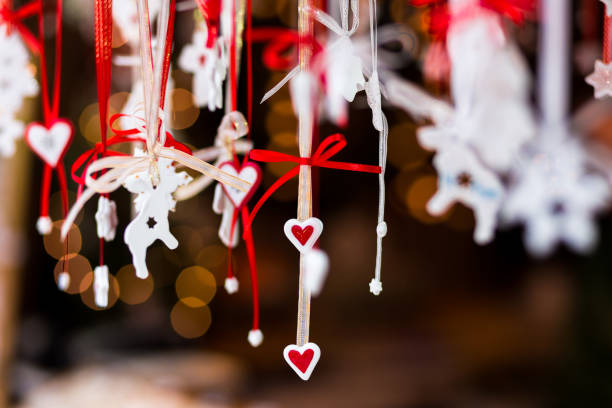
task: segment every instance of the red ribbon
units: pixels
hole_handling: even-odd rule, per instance
[[[213,47],[215,41],[218,35],[220,22],[221,4],[221,0],[195,0],[197,6],[206,22],[208,31],[208,35],[207,42],[206,46],[209,48]]]
[[[255,149],[250,152],[250,159],[255,161],[272,163],[281,162],[293,162],[297,165],[287,172],[272,185],[264,194],[257,203],[245,224],[245,232],[250,228],[254,218],[257,213],[266,200],[279,188],[288,181],[299,174],[300,166],[307,166],[369,173],[380,174],[382,170],[380,166],[351,163],[347,162],[332,161],[328,160],[345,148],[347,143],[345,137],[341,134],[335,134],[323,140],[318,147],[312,157],[300,157],[274,151]]]
[[[502,16],[506,17],[516,24],[522,24],[535,13],[536,5],[536,0],[480,0],[480,6],[491,10]],[[452,19],[447,0],[410,0],[413,5],[419,7],[429,7],[429,25],[428,29],[437,41],[445,41],[447,32]]]
[[[286,71],[294,67],[297,63],[297,46],[300,41],[300,35],[295,29],[273,28],[263,28],[253,29],[251,37],[253,42],[264,42],[268,43],[263,50],[263,61],[265,66],[272,70]],[[310,42],[313,46],[313,53],[319,53],[322,49],[322,45],[311,36],[302,37],[302,42]]]
[[[0,22],[8,24],[9,28],[15,27],[18,30],[27,46],[35,54],[40,54],[41,45],[34,34],[27,28],[23,22],[25,19],[41,13],[41,0],[36,0],[25,5],[16,11],[13,11],[10,6],[6,4],[0,7]]]

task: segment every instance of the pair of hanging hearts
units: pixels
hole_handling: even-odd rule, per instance
[[[261,181],[262,175],[260,168],[254,162],[247,162],[239,168],[237,164],[231,161],[227,161],[219,165],[220,170],[251,183],[251,188],[247,191],[241,191],[230,186],[222,184],[223,189],[235,208],[241,208],[253,195],[257,189]],[[291,219],[286,222],[284,226],[284,230],[285,234],[292,244],[302,253],[307,253],[312,249],[322,233],[323,225],[319,219],[313,217],[302,221],[295,219]]]

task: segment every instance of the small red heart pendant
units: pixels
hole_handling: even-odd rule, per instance
[[[310,237],[311,237],[315,229],[311,226],[307,226],[303,228],[298,225],[294,225],[291,229],[291,231],[295,238],[303,245],[305,245]]]
[[[307,343],[302,346],[291,345],[286,346],[283,353],[285,359],[289,365],[301,379],[308,380],[320,358],[320,348],[314,343]]]
[[[312,217],[303,221],[299,221],[296,219],[291,219],[286,222],[284,226],[284,232],[287,237],[301,253],[305,253],[311,250],[323,231],[323,223],[317,218]]]

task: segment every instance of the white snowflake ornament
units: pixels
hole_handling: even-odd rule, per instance
[[[25,127],[24,123],[14,118],[13,114],[8,114],[0,114],[0,154],[4,157],[11,157],[15,152],[16,147],[15,145],[15,141],[23,137]]]
[[[111,241],[114,240],[118,223],[118,219],[116,211],[116,203],[113,201],[103,196],[100,196],[98,202],[98,207],[95,216],[97,227],[97,234],[99,238],[103,238],[107,241]]]
[[[21,108],[24,98],[34,96],[38,93],[39,89],[38,83],[35,78],[34,72],[29,66],[29,54],[21,39],[14,29],[11,34],[4,33],[4,30],[0,30],[0,113],[4,114],[9,113],[15,113]]]
[[[503,221],[508,224],[522,223],[525,227],[524,239],[526,247],[533,255],[541,257],[549,255],[559,243],[563,242],[576,252],[585,253],[592,249],[597,240],[598,233],[594,219],[597,213],[606,207],[610,199],[609,185],[604,178],[596,174],[587,173],[584,166],[584,151],[579,143],[568,140],[559,141],[555,143],[541,144],[535,147],[536,153],[526,160],[525,165],[518,170],[501,213]]]
[[[596,99],[601,99],[607,96],[612,98],[612,62],[605,64],[600,60],[596,60],[595,65],[594,72],[585,78],[586,82],[594,88],[594,95]]]
[[[485,244],[493,240],[498,213],[502,204],[504,189],[502,184],[497,175],[482,165],[478,160],[475,154],[468,148],[460,144],[456,144],[438,152],[434,159],[434,165],[438,173],[438,189],[427,205],[428,212],[433,215],[440,215],[447,211],[454,203],[459,202],[471,208],[474,212],[476,224],[474,235],[474,240],[480,244]]]
[[[188,183],[193,179],[185,172],[176,172],[171,160],[159,157],[156,164],[159,171],[160,182],[155,188],[152,183],[150,173],[146,171],[129,176],[124,183],[124,187],[131,192],[138,195],[135,200],[135,208],[138,214],[127,227],[124,234],[124,239],[132,254],[134,267],[139,278],[144,279],[148,278],[148,271],[146,263],[146,252],[148,247],[159,238],[169,249],[175,249],[179,243],[169,230],[168,212],[175,209],[176,202],[171,194],[180,186]],[[138,149],[134,156],[143,156],[144,152]]]

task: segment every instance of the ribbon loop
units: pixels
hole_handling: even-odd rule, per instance
[[[244,225],[245,234],[249,231],[255,216],[266,200],[279,188],[288,181],[299,174],[299,170],[300,166],[307,166],[378,174],[382,173],[382,169],[380,166],[334,161],[329,160],[347,146],[346,138],[341,134],[335,134],[328,137],[322,141],[315,151],[312,157],[300,157],[274,151],[257,149],[252,150],[249,154],[249,158],[254,161],[270,163],[287,162],[292,162],[297,164],[282,176],[271,186],[268,189],[256,204]]]

